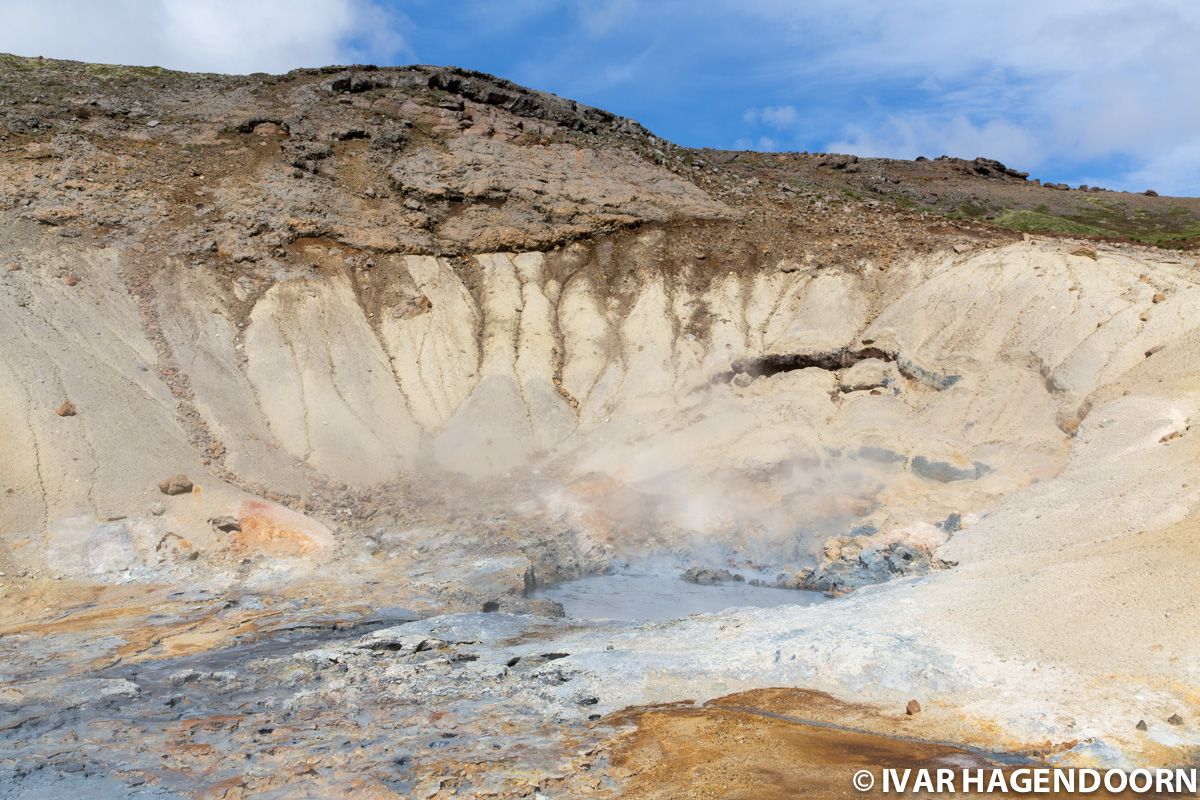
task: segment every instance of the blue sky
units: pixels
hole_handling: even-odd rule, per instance
[[[635,118],[660,135],[685,145],[772,150],[826,150],[910,158],[919,155],[990,156],[1049,180],[1190,195],[1200,194],[1200,6],[1193,0],[733,0],[510,0],[506,2],[411,0],[108,0],[0,0],[0,51],[228,72],[279,71],[298,66],[353,62],[454,64],[495,74]]]

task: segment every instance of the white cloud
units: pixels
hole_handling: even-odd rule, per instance
[[[902,98],[880,97],[881,109],[865,109],[830,147],[897,156],[946,152],[995,156],[1030,168],[1049,163],[1081,163],[1091,160],[1132,160],[1144,166],[1127,176],[1131,182],[1159,175],[1158,184],[1200,189],[1196,176],[1200,145],[1200,108],[1195,81],[1200,72],[1200,5],[1192,0],[1009,0],[1001,6],[946,0],[880,3],[869,0],[738,0],[736,8],[784,31],[775,46],[771,72],[799,82],[826,81],[830,91],[905,87]],[[1170,181],[1181,172],[1193,177]]]
[[[236,73],[257,71],[280,72],[294,68],[367,60],[382,61],[409,54],[400,30],[404,18],[371,0],[240,0],[108,0],[102,3],[89,0],[4,0],[0,5],[0,51],[98,62],[164,66],[176,69]]]
[[[1028,164],[1040,160],[1040,144],[1031,133],[1022,127],[1002,120],[993,120],[978,125],[964,116],[934,117],[919,115],[892,114],[886,117],[882,124],[869,129],[860,125],[848,125],[845,138],[830,144],[827,149],[833,152],[853,153],[864,156],[881,156],[912,159],[920,155],[934,157],[945,154],[965,158],[980,156],[995,158],[1013,165]]]
[[[778,142],[772,138],[767,136],[761,136],[756,138],[744,137],[737,139],[734,143],[734,149],[741,150],[754,150],[768,152],[778,151],[780,148]]]
[[[1122,186],[1131,190],[1152,189],[1162,194],[1177,195],[1194,195],[1200,192],[1200,137],[1176,148],[1157,153],[1142,165],[1121,177]]]
[[[625,21],[636,8],[636,0],[576,0],[576,7],[585,31],[592,36],[600,36],[608,33]]]
[[[790,104],[781,106],[765,106],[761,108],[753,107],[746,110],[743,115],[743,120],[750,125],[762,124],[779,129],[791,128],[799,120],[799,114],[796,108]]]

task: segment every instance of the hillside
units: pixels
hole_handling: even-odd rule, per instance
[[[1067,764],[1170,765],[1195,762],[1200,611],[1191,576],[1200,498],[1200,446],[1191,428],[1200,407],[1200,199],[1046,187],[989,159],[904,162],[826,154],[735,153],[677,148],[630,120],[485,75],[441,67],[300,69],[286,75],[217,76],[0,56],[0,598],[0,705],[0,791],[102,796],[418,796],[654,796],[661,776],[731,746],[722,706],[845,723],[906,758],[1058,759]],[[782,606],[596,620],[553,598],[558,585],[605,574],[661,581],[668,604],[688,585],[785,593]],[[828,762],[783,719],[738,722],[841,786],[854,759]],[[688,793],[751,791],[756,775],[732,772],[710,790],[681,778]],[[635,706],[714,701],[701,712]],[[699,725],[688,750],[663,751]]]

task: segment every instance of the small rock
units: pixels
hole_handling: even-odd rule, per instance
[[[17,271],[21,270],[21,266],[17,263],[14,262],[7,265],[7,271]]]
[[[1162,302],[1166,300],[1166,295],[1161,292],[1157,292],[1152,298],[1152,303],[1157,304]]]
[[[700,566],[693,566],[680,575],[681,579],[688,582],[700,585],[710,585],[719,584],[730,581],[743,582],[744,577],[724,569],[712,569]]]
[[[184,474],[180,474],[159,482],[158,487],[162,493],[171,496],[189,493],[193,490],[194,486],[191,480]]]
[[[954,252],[958,254],[964,254],[968,252],[972,249],[970,245],[963,243],[955,244],[953,247]]]
[[[65,400],[56,410],[55,413],[61,417],[71,417],[77,415],[77,410],[73,403],[69,400]]]
[[[1174,726],[1179,726],[1183,725],[1184,719],[1177,713],[1176,713],[1167,718],[1168,723]]]
[[[433,307],[432,302],[426,295],[422,294],[410,298],[404,303],[396,307],[392,313],[395,316],[401,319],[411,319],[422,315],[429,312]]]
[[[160,501],[154,501],[149,507],[149,512],[155,516],[162,516],[166,511],[165,505]]]
[[[160,121],[156,119],[153,119],[147,122],[147,127],[157,127],[160,123]]]
[[[1145,720],[1139,720],[1135,727],[1137,730],[1144,731],[1148,730],[1148,726]]]
[[[236,532],[241,531],[240,520],[234,516],[226,515],[210,519],[210,523],[219,531],[226,532]]]
[[[32,215],[34,220],[40,223],[51,226],[56,226],[61,225],[76,219],[80,216],[79,212],[75,209],[63,206],[50,207],[40,208],[34,211]]]
[[[915,699],[911,699],[906,706],[906,715],[911,716],[920,713],[922,709],[920,703]]]
[[[81,279],[75,275],[66,275],[62,280],[65,285],[69,287],[73,287],[79,284]]]

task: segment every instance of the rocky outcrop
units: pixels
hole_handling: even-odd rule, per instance
[[[564,144],[522,146],[496,139],[466,137],[452,140],[445,150],[427,146],[410,150],[390,169],[389,176],[395,190],[424,204],[441,202],[462,203],[453,222],[454,235],[478,248],[499,249],[533,239],[550,242],[570,240],[595,231],[632,226],[645,221],[663,222],[680,218],[718,218],[732,216],[731,209],[711,199],[698,187],[651,163],[632,159],[620,151],[585,148]]]

